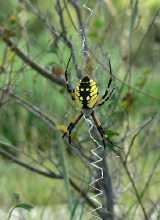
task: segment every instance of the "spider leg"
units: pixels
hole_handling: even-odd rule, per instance
[[[79,121],[83,115],[82,111],[79,116],[73,121],[75,122],[71,122],[68,127],[67,130],[68,131],[63,134],[63,139],[67,134],[68,132],[68,140],[70,145],[71,143],[71,135],[72,131],[75,127],[76,125]]]
[[[102,95],[102,99],[105,99],[108,94],[110,87],[112,83],[113,77],[111,63],[109,58],[109,74],[110,76],[108,84],[105,92],[103,96]]]
[[[96,106],[100,106],[104,104],[107,100],[109,100],[112,95],[115,88],[112,88],[108,93],[108,95],[104,98],[106,99],[102,99],[101,102],[97,103]]]
[[[112,69],[110,61],[110,58],[109,61],[109,72],[110,76],[108,84],[105,92],[101,99],[101,101],[95,105],[99,106],[103,105],[110,97],[112,94],[114,90],[114,89],[113,87],[110,91],[110,89],[112,82],[113,78]]]
[[[66,69],[64,74],[65,76],[66,86],[67,90],[71,95],[73,100],[73,95],[74,91],[73,87],[70,83],[68,79],[68,68],[71,60],[72,54],[71,54],[67,63]]]
[[[102,140],[104,148],[106,147],[105,138],[104,136],[105,134],[100,122],[96,116],[95,115],[94,110],[91,114],[92,117],[97,129],[99,133],[102,138]]]
[[[106,144],[104,135],[105,135],[104,131],[99,120],[98,119],[95,115],[94,110],[91,114],[92,117],[94,122],[95,122],[96,127],[100,134],[102,138],[102,142],[105,149],[106,148]],[[114,147],[118,147],[119,150],[121,148],[118,146],[113,142],[107,138],[106,139],[108,144],[112,146],[112,148],[113,151],[118,155],[119,155],[119,152],[113,148]]]

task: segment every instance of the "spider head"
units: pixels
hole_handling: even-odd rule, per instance
[[[90,80],[89,75],[88,77],[87,75],[83,77],[81,81],[83,83],[89,83]]]

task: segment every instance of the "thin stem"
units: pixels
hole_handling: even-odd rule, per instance
[[[141,196],[138,191],[135,183],[133,178],[132,177],[127,165],[121,155],[117,155],[120,157],[120,160],[125,170],[132,185],[133,189],[135,193],[135,195],[140,206],[142,210],[145,220],[149,220],[148,215],[147,217],[147,213],[141,199]]]

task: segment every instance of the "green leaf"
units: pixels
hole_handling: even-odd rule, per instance
[[[147,68],[145,69],[144,70],[141,74],[141,78],[139,80],[136,84],[138,87],[142,89],[146,84],[151,73],[151,70]]]
[[[110,129],[107,129],[106,132],[106,136],[110,138],[111,137],[120,135],[119,134],[119,133]]]
[[[17,205],[13,208],[22,208],[28,211],[29,211],[34,208],[33,207],[33,206],[27,203],[22,203]]]
[[[102,28],[104,25],[105,24],[103,20],[98,18],[96,19],[94,24],[96,28]]]
[[[21,203],[17,205],[10,210],[8,216],[8,220],[10,220],[10,219],[12,215],[12,211],[13,213],[14,209],[18,208],[22,208],[28,211],[30,211],[33,207],[33,206],[27,203]]]

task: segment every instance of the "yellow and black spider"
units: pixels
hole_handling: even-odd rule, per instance
[[[82,117],[83,115],[88,118],[90,116],[91,116],[95,124],[95,125],[101,136],[104,147],[105,147],[105,142],[104,131],[98,119],[95,115],[94,109],[96,106],[100,106],[104,104],[111,96],[114,89],[115,88],[110,89],[112,82],[112,78],[113,78],[112,74],[112,70],[110,60],[109,61],[109,72],[110,76],[109,80],[107,84],[107,87],[103,96],[101,98],[99,95],[99,90],[96,82],[87,75],[86,75],[78,82],[76,87],[74,89],[72,86],[69,82],[68,79],[68,67],[71,59],[71,55],[70,57],[67,64],[65,72],[65,78],[67,90],[71,95],[72,99],[79,102],[81,106],[81,112],[75,120],[75,121],[70,123],[67,129],[67,133],[66,131],[63,135],[64,138],[68,133],[68,140],[71,145],[71,134],[76,125]]]

